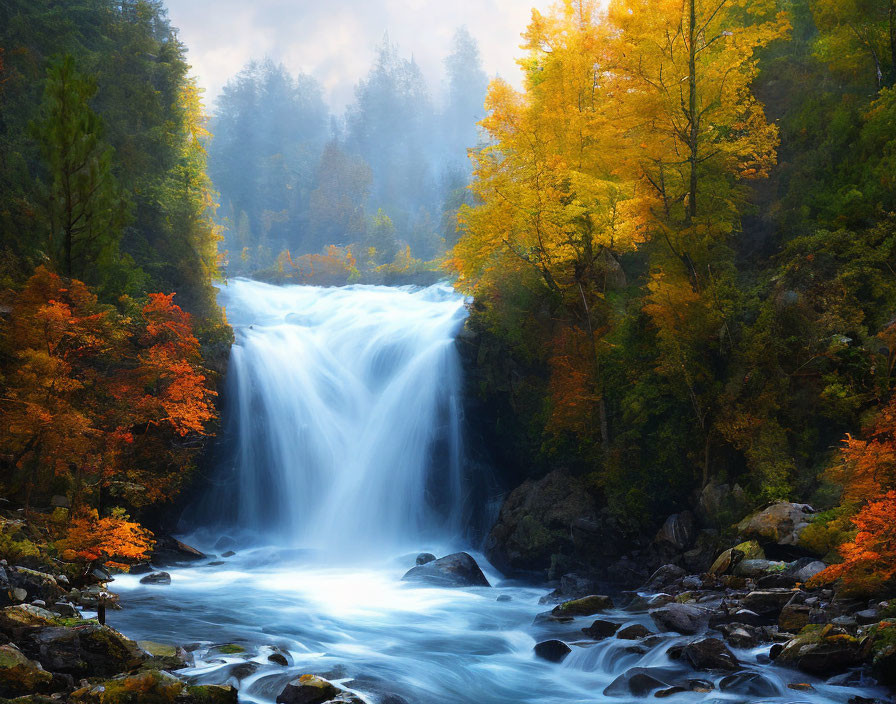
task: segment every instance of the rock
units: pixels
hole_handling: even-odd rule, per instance
[[[150,563],[144,562],[132,566],[129,571],[129,574],[136,575],[147,574],[153,572],[153,569]]]
[[[582,629],[582,632],[594,640],[602,640],[612,636],[620,629],[620,624],[604,620],[597,619],[590,626]]]
[[[744,649],[753,648],[759,644],[760,638],[755,627],[746,624],[736,623],[732,623],[721,626],[719,630],[723,633],[730,644],[735,647]]]
[[[785,589],[770,589],[768,590],[758,590],[748,593],[741,601],[741,606],[746,609],[753,611],[761,617],[769,618],[773,620],[777,620],[780,613],[785,604],[787,604],[793,596],[793,591]]]
[[[51,674],[45,671],[40,664],[31,660],[22,653],[14,644],[0,645],[0,697],[15,697],[47,691],[53,678]]]
[[[778,626],[783,631],[793,633],[797,633],[802,630],[805,626],[809,625],[812,612],[812,607],[802,604],[788,603],[781,610],[778,620]]]
[[[570,600],[556,606],[552,611],[553,615],[574,617],[579,616],[587,616],[603,612],[614,607],[610,597],[602,595],[590,595],[580,599]]]
[[[237,692],[233,687],[214,685],[198,685],[188,686],[167,672],[156,670],[148,670],[139,673],[122,675],[95,685],[87,685],[72,693],[72,701],[82,704],[134,704],[139,701],[148,704],[161,704],[169,702],[180,704],[237,704]]]
[[[193,562],[205,559],[207,556],[198,550],[175,539],[169,536],[156,536],[156,542],[151,557],[152,564],[162,567]]]
[[[285,667],[289,665],[287,658],[281,653],[274,653],[268,656],[268,661]]]
[[[709,570],[710,575],[718,577],[729,572],[733,571],[742,560],[765,559],[765,554],[758,542],[754,541],[747,541],[722,552],[712,564]]]
[[[424,552],[417,555],[415,563],[417,565],[423,565],[433,561],[437,559],[435,555],[431,553]]]
[[[460,552],[414,567],[402,577],[402,581],[418,581],[441,587],[491,586],[476,562],[468,553]]]
[[[577,546],[576,537],[579,533],[576,527],[593,522],[597,535],[601,531],[596,522],[597,513],[595,504],[584,483],[564,470],[556,470],[538,481],[528,480],[508,495],[500,511],[499,517],[486,539],[485,552],[490,562],[504,572],[546,569],[550,565],[552,554],[573,554]]]
[[[591,577],[574,573],[568,573],[561,576],[559,590],[556,596],[568,599],[580,598],[595,593],[596,585],[595,581]]]
[[[708,637],[693,641],[685,645],[670,649],[669,654],[673,659],[680,659],[688,663],[696,670],[718,670],[735,671],[740,668],[740,663],[734,655],[725,645],[722,641],[715,638]]]
[[[622,697],[630,695],[637,697],[644,697],[654,690],[669,688],[670,684],[666,680],[670,678],[670,671],[660,668],[635,667],[630,669],[618,677],[602,691],[605,696],[618,696]]]
[[[656,591],[661,590],[682,578],[686,576],[686,570],[676,565],[668,564],[660,567],[653,573],[643,588],[649,591]]]
[[[229,550],[220,555],[224,558],[228,558],[232,557],[236,555],[236,552],[232,551],[233,550]]]
[[[664,631],[672,631],[688,635],[696,634],[705,628],[709,619],[709,614],[706,609],[686,604],[671,603],[663,607],[650,611],[649,615],[657,626]]]
[[[812,516],[815,512],[810,505],[785,502],[779,502],[745,519],[737,526],[740,533],[748,538],[780,545],[797,546],[801,532],[809,525]]]
[[[688,511],[670,515],[658,532],[654,541],[661,545],[667,545],[678,551],[684,551],[694,542],[695,534],[695,524],[693,515]]]
[[[758,578],[766,575],[771,572],[781,573],[785,569],[786,563],[777,561],[772,561],[765,559],[744,559],[737,564],[733,571],[733,575],[750,578]]]
[[[826,568],[826,564],[822,561],[810,558],[800,558],[787,566],[784,572],[784,574],[793,578],[795,582],[804,583],[819,573]]]
[[[166,572],[154,572],[143,577],[139,580],[141,584],[169,585],[171,582],[170,574]]]
[[[719,683],[719,689],[723,692],[731,692],[739,695],[757,698],[774,697],[780,693],[775,684],[757,672],[742,672],[724,677]]]
[[[79,618],[80,614],[76,608],[71,604],[67,602],[58,602],[51,607],[52,611],[63,618]]]
[[[4,608],[0,612],[0,631],[13,638],[18,638],[26,630],[56,625],[56,615],[50,611],[31,605],[23,604]]]
[[[500,594],[496,599],[497,602],[510,602],[513,598],[509,595],[505,594]]]
[[[69,674],[75,677],[108,677],[137,667],[149,657],[136,643],[109,627],[92,622],[81,626],[69,627],[48,627],[29,632],[25,642],[26,648],[47,670]]]
[[[880,613],[879,609],[874,607],[859,611],[854,614],[854,618],[858,624],[867,625],[879,622],[880,620]]]
[[[872,628],[871,658],[872,672],[881,682],[891,686],[896,685],[896,625],[890,621],[882,623]]]
[[[306,674],[289,682],[276,698],[277,704],[321,704],[339,695],[339,690],[330,682],[314,675]]]
[[[806,626],[801,632],[784,646],[777,658],[781,662],[794,665],[801,670],[810,674],[830,676],[851,667],[861,664],[866,654],[862,642],[830,624]]]
[[[549,661],[557,663],[562,662],[569,654],[571,650],[567,644],[560,640],[552,639],[538,643],[534,647],[534,652],[536,656]]]
[[[652,635],[652,632],[647,628],[641,624],[632,624],[620,630],[615,634],[617,638],[625,640],[638,640],[646,637]]]

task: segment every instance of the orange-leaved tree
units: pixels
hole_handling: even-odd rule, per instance
[[[125,570],[131,564],[146,557],[153,543],[152,534],[138,523],[130,520],[128,515],[122,509],[114,509],[108,516],[100,517],[96,509],[88,508],[74,514],[68,523],[64,537],[56,543],[64,560],[89,562],[100,561]]]

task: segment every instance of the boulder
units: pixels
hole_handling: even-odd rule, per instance
[[[705,609],[692,605],[675,603],[671,603],[663,607],[650,611],[649,615],[660,630],[665,631],[672,631],[688,635],[693,635],[705,629],[709,619],[709,612]]]
[[[715,670],[736,671],[741,668],[738,660],[722,641],[716,638],[707,637],[690,642],[683,646],[674,647],[669,650],[670,657],[685,661],[697,670]]]
[[[305,674],[300,677],[290,681],[276,698],[276,704],[321,704],[336,697],[339,693],[339,689],[330,682],[322,678],[309,674]]]
[[[896,624],[889,622],[884,622],[872,628],[871,661],[873,674],[882,682],[893,687],[896,683]]]
[[[685,511],[680,513],[670,515],[666,520],[655,537],[655,542],[660,545],[666,545],[677,551],[684,551],[692,545],[696,535],[694,518],[690,511]]]
[[[151,573],[143,577],[139,580],[141,584],[170,585],[171,581],[170,574],[166,572],[161,571]]]
[[[50,611],[37,606],[21,604],[4,608],[0,612],[0,632],[17,639],[26,630],[56,625],[56,615]]]
[[[656,668],[634,667],[619,676],[602,691],[605,696],[626,697],[626,696],[645,697],[655,690],[666,689],[670,686],[669,680],[673,673],[663,668]]]
[[[652,635],[652,632],[642,624],[633,624],[619,630],[616,634],[617,638],[625,640],[639,640],[648,636]]]
[[[810,505],[785,502],[779,502],[743,520],[738,526],[739,532],[746,537],[767,543],[774,543],[779,545],[796,546],[799,541],[800,534],[809,524],[815,511]]]
[[[810,624],[813,609],[809,605],[794,603],[787,603],[781,610],[778,620],[778,625],[781,631],[792,633],[798,633],[806,626]]]
[[[582,629],[582,633],[595,640],[601,640],[613,636],[620,629],[620,624],[604,620],[599,619],[594,621],[590,626]]]
[[[756,590],[749,593],[741,599],[741,604],[742,608],[752,611],[762,617],[769,618],[776,621],[783,607],[792,599],[794,592],[788,589],[769,589],[767,590]]]
[[[648,580],[643,589],[649,591],[658,591],[663,589],[678,580],[686,576],[686,571],[682,568],[676,565],[670,564],[666,564],[657,569]]]
[[[720,553],[709,569],[709,574],[717,577],[732,572],[741,560],[765,559],[765,554],[758,542],[754,541],[746,541]]]
[[[583,482],[563,470],[556,470],[539,480],[527,480],[508,495],[500,511],[499,517],[486,539],[485,552],[490,562],[504,572],[542,570],[550,565],[552,555],[575,553],[577,531],[575,527],[583,521],[595,525],[595,533],[600,533],[596,523],[597,513],[594,501]]]
[[[170,536],[157,536],[151,556],[151,563],[160,567],[172,566],[206,559],[206,555],[200,551]]]
[[[778,561],[772,561],[765,559],[744,559],[739,562],[733,570],[733,575],[738,576],[756,579],[772,573],[782,573],[786,566],[786,563]]]
[[[14,644],[0,645],[0,697],[15,697],[47,691],[52,679],[52,675],[44,670],[39,663],[32,661],[21,652]]]
[[[742,672],[724,677],[719,683],[719,690],[753,698],[761,698],[774,697],[780,694],[778,687],[770,680],[756,672]]]
[[[792,665],[807,673],[822,676],[829,676],[861,664],[867,655],[865,643],[853,637],[832,625],[808,625],[795,637],[785,644],[777,658],[780,662]]]
[[[537,657],[553,662],[558,663],[563,661],[568,656],[571,651],[570,647],[562,641],[553,639],[538,643],[534,647],[534,652]]]
[[[795,582],[804,583],[822,571],[826,568],[826,564],[819,560],[811,558],[802,558],[790,563],[784,571],[784,574],[793,578]]]
[[[558,605],[552,610],[552,614],[559,616],[567,616],[572,617],[593,615],[613,608],[613,603],[610,597],[602,595],[590,595],[585,597],[568,601]]]
[[[29,632],[24,643],[24,649],[42,664],[45,669],[78,677],[107,677],[136,668],[150,657],[136,643],[109,627],[92,622],[80,626],[70,627],[48,627]]]
[[[437,559],[435,555],[431,553],[424,552],[417,555],[415,562],[417,566],[423,565],[433,561]]]
[[[464,552],[459,552],[424,564],[415,566],[401,578],[405,581],[411,581],[422,582],[436,586],[444,587],[491,586],[472,556]]]

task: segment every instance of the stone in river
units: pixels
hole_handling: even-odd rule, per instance
[[[277,704],[321,704],[335,697],[340,692],[332,683],[320,677],[306,674],[289,682],[276,698]]]
[[[171,583],[171,578],[169,573],[165,572],[155,572],[145,576],[140,579],[140,584],[148,584],[167,585]]]
[[[541,642],[535,645],[534,650],[536,656],[549,661],[558,663],[565,659],[571,651],[568,645],[562,641],[554,639]]]
[[[424,552],[417,555],[415,563],[419,566],[435,561],[438,558],[433,554]]]
[[[474,559],[468,554],[464,552],[458,552],[410,569],[402,578],[403,581],[416,581],[442,587],[491,586]]]

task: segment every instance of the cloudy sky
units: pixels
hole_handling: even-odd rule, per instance
[[[514,60],[519,54],[520,35],[527,25],[533,5],[543,10],[552,0],[167,0],[170,18],[188,48],[193,71],[207,91],[207,102],[211,107],[223,84],[249,60],[269,57],[286,65],[293,72],[303,71],[312,74],[322,83],[332,106],[338,110],[351,100],[354,85],[369,70],[374,50],[386,32],[404,55],[412,54],[435,89],[440,85],[443,60],[448,51],[455,28],[465,24],[480,44],[484,67],[489,75],[499,75],[519,86],[519,72]]]

